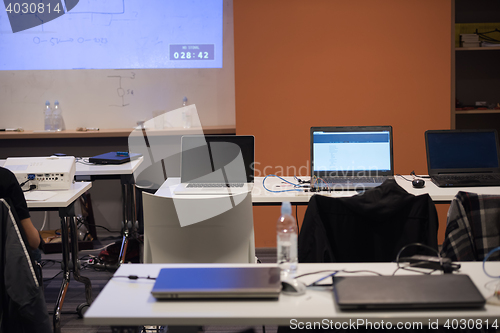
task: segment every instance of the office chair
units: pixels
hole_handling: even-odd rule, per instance
[[[250,193],[239,194],[232,197],[224,196],[203,197],[190,195],[172,198],[156,196],[143,191],[144,229],[144,263],[255,263],[255,250],[253,220],[252,201]],[[205,207],[220,207],[222,206],[233,207],[212,217]],[[191,216],[198,218],[199,222],[183,226],[186,213]]]
[[[428,194],[415,196],[407,192],[397,184],[395,180],[387,180],[381,185],[352,197],[336,198],[318,195],[314,195],[309,202],[299,236],[298,250],[299,262],[389,262],[395,260],[399,251],[405,246],[412,243],[421,243],[429,246],[437,251],[437,241],[438,219],[434,204]],[[405,252],[405,256],[414,254],[419,248],[408,248]],[[425,253],[431,255],[435,253]]]
[[[491,250],[500,246],[500,195],[482,195],[474,193],[459,191],[449,207],[445,237],[441,251],[441,255],[449,258],[453,261],[482,261]],[[488,260],[500,260],[500,252],[495,252],[490,256]]]
[[[43,290],[43,282],[33,259],[22,227],[15,211],[11,207],[8,199],[0,199],[0,332],[37,333],[47,333],[52,332],[52,327],[46,306]]]

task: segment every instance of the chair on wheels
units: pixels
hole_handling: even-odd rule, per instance
[[[255,263],[255,251],[252,204],[251,194],[247,193],[230,196],[221,196],[205,197],[193,196],[161,197],[143,191],[144,231],[144,263]],[[226,207],[226,209],[215,211],[211,207],[219,208]]]
[[[0,332],[37,333],[47,333],[52,332],[52,325],[47,311],[43,288],[43,281],[33,258],[24,234],[24,230],[19,222],[16,212],[12,209],[7,199],[0,199]]]
[[[399,251],[406,245],[414,243],[421,243],[431,247],[437,251],[437,241],[438,219],[435,206],[428,194],[415,196],[407,192],[397,184],[395,180],[388,180],[381,185],[356,196],[343,198],[335,198],[318,195],[313,196],[308,205],[299,235],[299,262],[389,262],[395,260]],[[415,254],[416,248],[412,247],[405,251],[405,256]]]
[[[460,191],[455,197],[449,208],[445,235],[445,239],[442,246],[441,255],[449,258],[453,261],[482,261],[491,250],[500,246],[500,195],[482,195],[474,193]],[[495,252],[490,256],[489,260],[500,260],[500,252]]]

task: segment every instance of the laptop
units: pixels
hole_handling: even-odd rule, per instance
[[[394,175],[393,158],[393,139],[391,126],[352,126],[350,127],[312,127],[310,131],[312,185],[321,190],[362,190],[378,186]]]
[[[496,130],[428,130],[425,134],[427,157],[428,173],[434,183],[440,187],[496,186],[500,186],[500,164],[499,155],[498,135]]]
[[[252,191],[254,179],[254,136],[228,135],[193,135],[191,136],[182,136],[181,141],[181,183],[174,190],[174,195],[229,195]]]
[[[258,298],[277,299],[281,290],[280,268],[276,266],[262,266],[256,265],[253,267],[200,267],[196,268],[192,267],[162,268],[156,280],[151,293],[157,299],[209,299],[232,298]]]
[[[334,277],[334,292],[335,300],[341,310],[384,310],[393,309],[397,310],[410,309],[436,309],[459,308],[479,308],[484,306],[485,300],[468,275],[456,274],[428,275],[424,274],[417,275],[371,276]]]
[[[100,164],[113,164],[113,165],[126,163],[136,159],[142,156],[141,154],[128,153],[116,152],[110,152],[103,154],[94,156],[89,158],[89,163]]]

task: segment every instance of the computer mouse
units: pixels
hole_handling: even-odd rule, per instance
[[[412,180],[412,184],[414,188],[423,188],[425,185],[425,181],[422,179],[417,179],[419,178]]]
[[[305,294],[307,286],[302,282],[296,279],[289,279],[282,281],[282,292],[289,295],[294,295],[296,296]]]

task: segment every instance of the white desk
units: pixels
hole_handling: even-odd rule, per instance
[[[109,177],[123,175],[132,175],[142,162],[145,158],[141,157],[137,159],[126,163],[120,164],[95,165],[93,164],[85,164],[77,162],[75,176],[104,176]]]
[[[75,176],[83,177],[88,176],[107,176],[109,177],[123,175],[128,175],[133,174],[138,167],[143,161],[143,157],[142,157],[135,160],[125,163],[117,165],[107,164],[109,165],[103,165],[85,164],[77,162]],[[0,166],[4,166],[6,159],[0,159]]]
[[[61,222],[61,235],[62,259],[63,277],[58,297],[56,301],[53,318],[54,333],[58,333],[61,331],[60,326],[60,320],[61,310],[70,280],[70,273],[72,273],[75,280],[85,284],[86,303],[84,305],[90,305],[92,301],[91,292],[91,283],[89,279],[80,275],[78,257],[78,240],[76,226],[74,207],[74,202],[84,193],[91,188],[92,184],[89,182],[77,182],[72,184],[70,190],[63,190],[55,191],[56,195],[44,201],[27,201],[28,208],[31,210],[58,210]],[[71,266],[69,258],[71,253]]]
[[[39,210],[59,208],[65,208],[69,206],[84,193],[91,188],[91,182],[76,182],[72,184],[70,189],[66,190],[62,190],[52,191],[57,194],[51,197],[46,200],[42,201],[27,201],[28,207],[31,210]]]
[[[252,193],[252,201],[254,205],[266,205],[281,204],[282,201],[289,201],[293,204],[302,204],[307,205],[311,196],[316,193],[333,197],[349,197],[358,193],[355,191],[346,191],[316,192],[314,193],[301,191],[294,191],[274,193],[266,190],[263,186],[263,181],[264,177],[256,177]],[[420,189],[413,188],[411,181],[408,181],[399,176],[395,176],[397,183],[409,193],[416,195],[428,193],[435,203],[450,203],[459,191],[464,191],[482,194],[489,194],[500,195],[500,187],[466,187],[444,188],[438,187],[429,179],[425,178],[425,187]],[[281,190],[292,189],[293,187],[289,186],[280,179],[276,177],[268,177],[265,182],[266,187],[271,190]],[[169,178],[158,190],[155,194],[161,196],[171,196],[171,188],[180,182],[180,178]],[[293,177],[282,177],[293,183],[298,183]],[[309,177],[299,177],[303,180],[309,180]],[[412,176],[403,176],[409,180]]]
[[[331,287],[318,287],[308,288],[306,294],[301,296],[280,295],[279,300],[246,300],[211,301],[207,300],[197,301],[156,301],[150,292],[154,284],[154,280],[130,280],[126,278],[113,278],[108,283],[85,314],[84,323],[90,325],[131,326],[148,325],[290,325],[291,318],[304,322],[316,322],[325,319],[335,322],[345,322],[351,320],[364,319],[373,322],[390,322],[394,324],[401,322],[421,322],[426,326],[430,320],[443,324],[449,319],[474,319],[489,320],[490,324],[495,320],[500,318],[500,306],[486,305],[484,309],[472,310],[455,310],[375,311],[342,311],[336,306]],[[334,270],[344,269],[349,270],[367,269],[384,274],[392,274],[396,267],[395,263],[330,263],[326,264],[299,264],[298,274],[329,269]],[[462,263],[460,272],[470,276],[485,298],[492,295],[498,281],[487,277],[482,271],[481,262]],[[156,277],[161,267],[178,267],[182,264],[128,264],[120,266],[115,276],[135,275]],[[310,283],[327,274],[323,273],[301,278],[305,283]],[[491,263],[491,271],[499,272],[500,262]],[[223,264],[219,266],[247,266],[252,264]],[[211,264],[192,264],[187,266],[207,267]],[[412,274],[411,272],[400,270],[397,275]]]
[[[122,247],[119,255],[120,263],[124,262],[129,237],[136,231],[137,217],[134,173],[145,158],[142,157],[126,163],[115,165],[114,164],[100,165],[88,164],[77,161],[76,164],[75,179],[78,181],[92,181],[100,179],[120,179],[122,186],[122,195],[123,235]],[[0,166],[3,166],[6,160],[0,158]],[[84,160],[88,160],[86,157]]]
[[[114,164],[98,165],[82,163],[77,161],[76,166],[75,179],[78,180],[92,181],[102,179],[120,179],[122,187],[122,208],[123,220],[122,231],[123,237],[122,244],[119,256],[119,264],[123,263],[125,259],[129,237],[133,236],[137,229],[137,213],[135,187],[134,173],[144,160],[144,156],[123,164]]]

